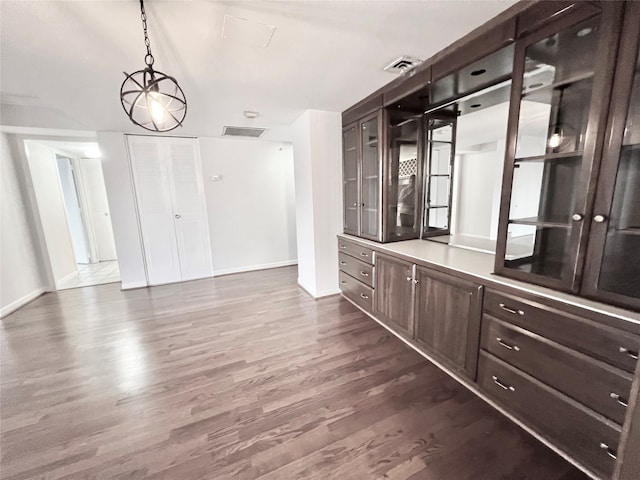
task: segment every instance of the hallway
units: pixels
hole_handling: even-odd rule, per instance
[[[120,282],[120,273],[117,259],[110,261],[105,261],[92,264],[77,264],[78,276],[64,281],[61,284],[58,288],[60,290],[97,285]]]

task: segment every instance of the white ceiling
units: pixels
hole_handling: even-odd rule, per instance
[[[402,54],[426,59],[513,4],[513,0],[476,0],[250,1],[146,0],[149,31],[156,69],[176,77],[188,97],[188,111],[184,126],[174,133],[201,136],[219,136],[224,125],[269,127],[266,138],[288,139],[288,127],[306,108],[340,112],[396,77],[381,69]],[[1,124],[54,128],[138,132],[143,130],[130,124],[120,105],[119,91],[124,75],[143,68],[144,49],[138,0],[109,0],[52,1],[0,0],[0,90],[2,94]],[[225,14],[277,27],[268,48],[222,38],[221,32]],[[243,110],[260,111],[260,117],[252,121],[243,117]]]

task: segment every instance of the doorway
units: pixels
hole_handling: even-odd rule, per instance
[[[51,277],[57,290],[120,282],[120,276],[111,221],[98,145],[93,142],[72,142],[37,140],[24,140],[27,159],[45,244],[49,260]]]

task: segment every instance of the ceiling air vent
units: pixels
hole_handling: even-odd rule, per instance
[[[391,73],[404,73],[412,69],[424,61],[417,58],[406,56],[402,56],[395,60],[385,67],[384,70]]]
[[[268,129],[264,128],[242,127],[231,126],[224,126],[222,134],[224,136],[234,136],[245,137],[258,138]]]

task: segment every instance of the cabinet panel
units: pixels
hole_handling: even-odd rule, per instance
[[[411,337],[413,333],[413,312],[412,308],[413,282],[413,264],[382,255],[376,254],[376,283],[375,313],[378,318],[405,336]]]
[[[370,287],[355,279],[349,275],[342,271],[339,271],[339,282],[341,291],[350,299],[365,310],[370,313],[372,312],[372,308],[374,296],[374,290]]]
[[[640,309],[640,210],[640,3],[630,1],[625,12],[625,22],[614,86],[614,94],[605,149],[594,211],[591,221],[591,232],[583,292],[587,295],[600,298],[607,301]]]
[[[640,336],[614,328],[603,325],[586,318],[587,313],[576,316],[546,305],[522,299],[518,297],[487,289],[484,296],[484,311],[495,317],[533,332],[588,355],[630,372],[634,372],[637,361],[638,349],[640,345]]]
[[[481,389],[526,423],[599,475],[610,479],[615,465],[615,457],[620,439],[620,427],[612,422],[607,421],[574,401],[509,365],[484,352],[481,351],[478,372],[478,383]]]
[[[510,107],[509,127],[496,259],[496,273],[547,286],[576,292],[579,288],[587,242],[587,232],[583,221],[591,208],[596,185],[592,169],[598,164],[607,112],[607,104],[617,47],[617,35],[622,9],[621,3],[603,2],[600,9],[572,7],[537,31],[517,41]]]
[[[626,414],[632,379],[632,375],[586,356],[533,333],[485,315],[482,322],[481,348],[569,396],[579,402],[622,425]]]
[[[373,267],[370,265],[357,260],[350,256],[343,253],[339,253],[339,266],[340,270],[359,280],[363,283],[371,287],[373,286]]]
[[[358,152],[357,125],[353,125],[343,130],[343,190],[344,212],[343,225],[344,233],[358,235],[359,215],[359,171]]]
[[[416,321],[415,336],[416,341],[443,358],[457,370],[471,378],[475,379],[478,352],[482,298],[482,287],[474,283],[421,267],[417,267],[417,278],[415,314]]]
[[[381,159],[380,155],[381,149],[381,140],[379,132],[380,123],[378,114],[374,117],[360,123],[360,144],[361,166],[361,196],[360,225],[361,229],[360,234],[363,237],[377,240],[378,236],[380,219],[379,214],[380,197],[379,193],[380,189]]]

